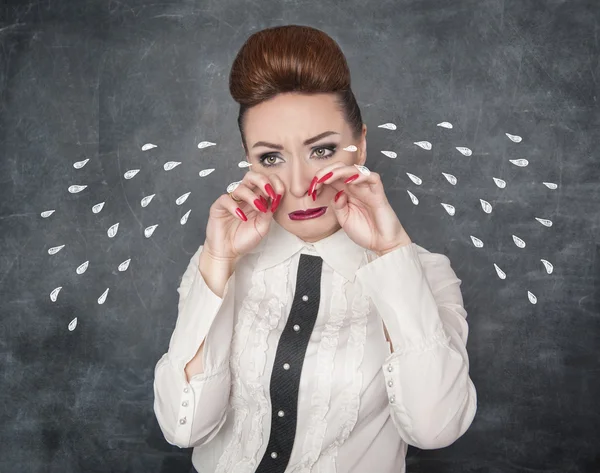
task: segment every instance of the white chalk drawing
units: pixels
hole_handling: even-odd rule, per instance
[[[128,179],[132,179],[140,170],[141,169],[131,169],[133,170],[129,170],[124,174],[124,178],[130,180]]]
[[[442,173],[443,175],[447,180],[450,184],[455,185],[457,184],[457,179],[454,175],[443,172]]]
[[[417,141],[419,142],[414,142],[414,144],[426,150],[431,150],[432,148],[432,144],[428,141]]]
[[[156,194],[152,194],[143,198],[141,201],[141,205],[142,207],[146,207],[151,202],[155,195]]]
[[[553,223],[552,222],[552,221],[547,219],[539,218],[536,217],[535,219],[543,225],[547,227],[551,227]]]
[[[144,236],[147,238],[150,238],[154,232],[158,225],[159,224],[156,224],[145,228],[144,232]]]
[[[413,193],[408,190],[407,189],[407,193],[408,193],[411,200],[414,205],[418,205],[419,204],[419,200],[418,199]]]
[[[61,245],[59,246],[53,247],[48,250],[48,254],[51,255],[53,255],[57,253],[65,247],[65,245]]]
[[[455,207],[449,204],[443,203],[441,203],[441,204],[450,216],[454,216],[455,214]]]
[[[512,163],[517,166],[521,167],[525,167],[529,164],[528,160],[524,159],[517,159],[515,160],[508,160]]]
[[[506,279],[506,273],[504,272],[494,263],[494,266],[498,275],[500,278],[501,279]]]
[[[191,210],[188,210],[182,217],[180,220],[180,224],[183,225],[185,225],[187,223]]]
[[[202,141],[196,146],[200,149],[206,148],[207,147],[216,145],[217,144],[212,142],[206,141]]]
[[[131,260],[131,258],[129,258],[121,263],[118,267],[118,271],[123,272],[127,270],[130,264]]]
[[[106,301],[107,295],[109,291],[109,289],[108,287],[98,299],[98,304],[102,305]]]
[[[163,167],[165,171],[170,171],[182,163],[180,162],[172,161],[168,161],[170,162],[165,163]]]
[[[553,265],[548,261],[544,259],[540,259],[540,260],[543,264],[547,273],[547,274],[551,274],[553,271]]]
[[[84,273],[88,268],[89,264],[89,260],[77,267],[76,272],[76,273],[80,275]]]
[[[533,304],[536,304],[537,302],[537,298],[534,294],[529,291],[527,291],[529,301]]]
[[[464,147],[456,147],[456,148],[459,152],[465,156],[471,156],[472,154],[472,150],[468,148]]]
[[[453,125],[449,122],[443,121],[445,122],[438,123],[437,126],[449,129],[452,129],[453,127]]]
[[[492,212],[492,207],[490,203],[482,199],[480,199],[481,206],[484,211],[484,212],[488,213],[488,214]]]
[[[382,151],[380,152],[389,158],[393,159],[397,158],[397,153],[396,153],[392,151]]]
[[[413,182],[417,185],[421,185],[422,183],[422,179],[415,175],[408,172],[406,173],[411,180]]]
[[[526,244],[522,239],[514,235],[512,235],[513,240],[516,246],[520,248],[525,248]]]
[[[182,205],[187,199],[191,193],[192,192],[187,192],[176,199],[176,204],[178,205]]]
[[[246,168],[252,166],[252,164],[247,161],[244,160],[239,162],[238,165],[239,168]]]
[[[87,188],[87,185],[73,185],[69,187],[68,190],[71,193],[78,193],[82,191],[86,188]]]
[[[89,158],[81,161],[79,161],[74,163],[73,166],[76,169],[80,169],[84,167],[89,161]]]
[[[512,135],[508,133],[505,133],[506,136],[512,141],[516,143],[518,143],[522,141],[522,137],[517,135]]]
[[[391,123],[385,123],[377,127],[391,130],[396,130],[397,128],[395,124]]]
[[[343,150],[353,152],[357,151],[359,149],[354,145],[350,145],[344,148],[343,149]]]
[[[494,177],[493,178],[493,179],[498,188],[504,188],[506,187],[506,183],[504,180]]]
[[[230,183],[227,187],[226,192],[229,193],[233,192],[241,183],[243,181],[235,181],[237,182]]]
[[[354,165],[358,170],[360,173],[366,176],[368,176],[372,173],[371,172],[366,166],[362,165],[354,164]]]
[[[55,211],[56,210],[49,210],[41,213],[41,217],[46,218],[47,218],[52,215]]]
[[[105,204],[105,202],[100,202],[102,203],[95,204],[92,208],[92,212],[96,214],[100,212],[103,208]]]
[[[52,302],[56,302],[57,300],[58,295],[62,288],[62,286],[55,288],[50,294],[50,298]]]
[[[150,143],[146,143],[148,144],[144,144],[141,149],[144,151],[155,148],[158,146]]]
[[[74,331],[77,325],[77,317],[75,317],[68,325],[68,330],[70,331]]]
[[[554,190],[558,188],[557,184],[549,182],[543,182],[544,185],[550,189]]]
[[[119,223],[115,223],[117,224],[113,224],[107,231],[108,236],[109,238],[113,238],[117,233],[119,225]]]
[[[205,177],[209,175],[210,174],[216,170],[213,168],[209,168],[211,169],[205,169],[200,171],[199,174],[200,177]]]
[[[471,235],[470,236],[474,246],[478,248],[482,248],[484,245],[483,241],[478,238]]]

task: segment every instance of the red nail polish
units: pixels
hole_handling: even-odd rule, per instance
[[[255,199],[254,202],[255,206],[259,209],[258,210],[264,213],[266,213],[267,209],[265,205],[262,203],[260,199]]]
[[[334,202],[338,202],[337,201],[343,192],[343,190],[339,190],[341,191],[337,192],[334,198]]]
[[[308,190],[307,192],[309,195],[313,193],[314,187],[317,182],[317,178],[315,175],[312,180]]]
[[[247,221],[248,220],[246,216],[243,211],[239,208],[236,208],[236,213],[243,221]]]
[[[359,174],[356,174],[348,178],[344,181],[345,183],[349,183],[355,180],[359,177]]]
[[[276,198],[276,194],[272,186],[268,183],[265,186],[265,190],[270,197],[270,198],[274,200]]]
[[[272,205],[271,209],[272,213],[274,213],[279,205],[282,195],[279,194],[275,199]]]
[[[311,195],[313,201],[316,201],[316,191],[315,189]]]
[[[328,172],[327,174],[320,178],[317,182],[317,183],[321,183],[325,181],[330,178],[333,174],[333,172]]]
[[[269,203],[267,199],[264,196],[260,195],[259,197],[264,206],[268,209],[269,205]]]

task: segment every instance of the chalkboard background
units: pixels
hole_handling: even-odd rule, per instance
[[[250,34],[268,26],[295,23],[321,28],[342,45],[353,74],[353,88],[368,127],[368,167],[382,175],[389,198],[412,239],[431,251],[448,255],[459,278],[469,318],[470,373],[478,391],[478,413],[469,431],[451,447],[433,451],[408,450],[408,472],[600,472],[600,163],[599,67],[600,5],[597,1],[523,0],[321,1],[76,1],[4,2],[0,32],[0,238],[0,472],[188,472],[191,451],[172,447],[164,441],[153,413],[153,368],[166,349],[177,315],[177,286],[192,253],[202,244],[210,204],[247,171],[236,164],[244,158],[236,123],[237,107],[228,94],[228,72],[236,52]],[[170,161],[182,163],[167,172],[163,166]],[[134,178],[124,179],[125,172],[138,169]],[[118,223],[116,236],[108,236],[109,228]],[[156,225],[153,235],[145,237],[144,230]],[[209,176],[198,176],[203,169],[215,169]],[[456,147],[470,148],[472,155],[464,155]],[[188,199],[178,205],[176,199],[189,192]],[[68,187],[88,186],[75,194]],[[216,145],[197,148],[203,140]],[[145,208],[140,200],[153,194]],[[52,256],[49,249],[66,245]],[[379,126],[393,122],[395,130]],[[380,151],[395,151],[393,159]],[[51,292],[61,286],[54,302]],[[96,214],[91,207],[104,202]],[[87,261],[86,272],[76,270]],[[118,267],[130,259],[127,270]]]

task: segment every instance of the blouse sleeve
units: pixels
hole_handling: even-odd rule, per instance
[[[463,435],[471,424],[476,413],[477,397],[475,386],[469,376],[469,360],[466,348],[468,329],[460,286],[461,282],[451,267],[449,258],[441,254],[431,253],[415,244],[410,243],[380,257],[360,268],[355,275],[371,298],[387,329],[393,350],[382,366],[392,419],[401,437],[409,444],[422,449],[433,449],[446,447]]]
[[[179,288],[178,318],[167,351],[156,364],[154,382],[154,411],[163,434],[168,443],[184,448],[202,445],[214,438],[224,423],[230,392],[229,356],[233,325],[235,272],[227,281],[222,298],[213,293],[204,280],[198,266],[203,245],[193,256],[182,278]],[[204,372],[192,377],[188,384],[184,368],[193,357],[204,340],[203,358]]]

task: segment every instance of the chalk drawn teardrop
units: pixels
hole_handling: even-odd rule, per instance
[[[178,205],[182,205],[187,199],[191,193],[192,192],[187,192],[176,199],[176,204]]]
[[[52,215],[55,211],[56,210],[48,210],[50,211],[45,211],[41,213],[41,217],[46,218]]]
[[[438,123],[437,126],[449,129],[452,129],[453,127],[453,125],[449,122],[443,121],[445,122]]]
[[[472,154],[472,150],[468,148],[464,147],[456,147],[456,148],[459,152],[465,156],[471,156]]]
[[[481,248],[485,245],[484,244],[480,239],[470,235],[470,237],[475,247],[480,248]]]
[[[75,317],[68,325],[68,330],[70,331],[74,331],[77,325],[77,317]]]
[[[508,161],[515,165],[521,167],[525,167],[529,164],[528,160],[524,159],[518,159],[514,160],[510,160]]]
[[[137,169],[131,169],[133,170],[129,170],[124,174],[124,178],[127,179],[131,179],[141,170]]]
[[[78,193],[87,188],[87,185],[73,185],[69,187],[68,190],[71,193]]]
[[[442,172],[442,173],[447,180],[450,184],[455,185],[457,184],[457,179],[454,175]]]
[[[417,185],[421,185],[422,183],[422,179],[415,175],[407,172],[408,173],[406,173],[411,180],[413,182]]]
[[[493,179],[498,188],[505,188],[506,186],[506,182],[503,180],[499,178],[493,177]]]
[[[391,130],[396,130],[397,128],[395,124],[391,123],[385,123],[377,127]]]
[[[74,163],[73,166],[76,169],[80,169],[84,167],[87,163],[88,161],[89,163],[89,158],[81,161],[79,161]]]
[[[492,212],[492,207],[490,203],[482,199],[480,199],[480,201],[482,208],[484,211],[484,212],[488,213],[488,214]]]
[[[529,291],[527,291],[529,301],[533,304],[536,304],[537,302],[537,298],[534,294]]]
[[[432,145],[430,142],[426,141],[417,141],[419,142],[414,142],[414,144],[426,150],[430,150],[432,149]]]
[[[241,181],[235,181],[237,182],[230,183],[227,187],[226,192],[229,193],[233,192],[241,183]]]
[[[150,226],[146,228],[145,227],[144,234],[146,238],[150,238],[154,232],[158,224]]]
[[[180,220],[180,224],[183,225],[185,225],[187,223],[191,210],[188,210],[182,217]]]
[[[129,258],[121,263],[118,267],[119,272],[123,272],[127,270],[130,264],[131,260],[131,258]]]
[[[49,255],[53,255],[57,253],[63,248],[65,247],[65,245],[61,245],[59,246],[53,247],[47,250]]]
[[[382,151],[380,152],[389,158],[393,159],[397,158],[397,153],[396,153],[392,151]]]
[[[547,274],[551,274],[553,271],[553,265],[548,261],[544,259],[539,260],[542,262],[545,267]]]
[[[95,204],[92,208],[92,212],[96,214],[100,212],[103,208],[105,204],[105,202],[100,202],[102,203]]]
[[[550,189],[555,190],[553,189],[557,189],[557,184],[548,182],[543,182],[544,185]]]
[[[210,174],[216,170],[213,168],[208,168],[210,169],[205,169],[200,171],[199,174],[200,177],[204,177],[209,175]]]
[[[196,146],[200,149],[206,148],[207,147],[216,145],[217,144],[212,142],[206,141],[202,141]]]
[[[551,227],[553,224],[553,222],[552,221],[547,219],[539,218],[536,217],[535,219],[543,225],[547,227]]]
[[[141,149],[144,151],[155,148],[158,146],[150,143],[146,143],[148,144],[144,144]]]
[[[54,289],[50,294],[50,299],[54,302],[56,302],[57,298],[59,293],[62,288],[62,286]]]
[[[522,137],[517,135],[512,135],[508,133],[505,133],[506,136],[512,141],[516,143],[518,143],[522,141]]]
[[[89,260],[77,267],[76,272],[76,273],[80,275],[84,273],[87,269],[89,265]]]
[[[513,240],[516,246],[517,246],[520,248],[524,248],[526,245],[526,243],[520,238],[514,235],[512,235]]]
[[[156,194],[151,194],[153,195],[145,196],[141,201],[141,205],[142,207],[146,207],[151,202],[155,195]]]
[[[116,223],[109,228],[107,232],[109,238],[113,238],[117,233],[119,225],[119,223]]]
[[[165,163],[163,167],[165,171],[170,171],[182,163],[180,162],[172,161],[168,161],[170,162]]]
[[[108,287],[98,299],[98,304],[102,305],[106,301],[107,295],[109,291],[109,289]]]
[[[351,152],[354,152],[358,150],[358,148],[354,145],[350,145],[344,148],[343,149],[343,150]]]
[[[241,168],[246,168],[252,166],[252,164],[245,160],[238,162],[238,167]]]
[[[455,214],[455,207],[449,204],[441,203],[441,204],[447,212],[449,215],[454,216]]]
[[[418,199],[413,193],[408,190],[407,189],[407,193],[408,193],[411,200],[414,205],[418,205],[419,204],[419,200]]]
[[[494,266],[498,275],[500,278],[501,279],[506,279],[506,275],[494,262]]]

